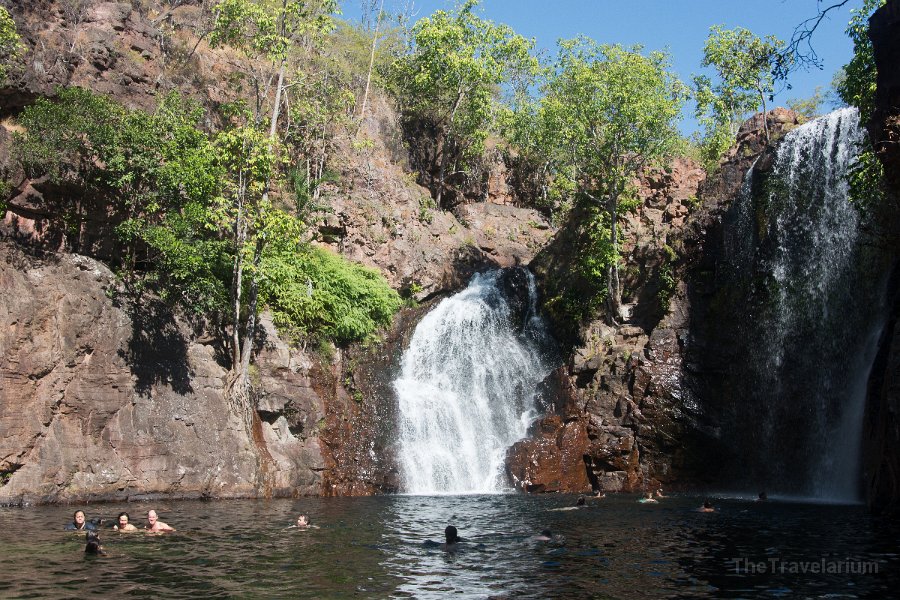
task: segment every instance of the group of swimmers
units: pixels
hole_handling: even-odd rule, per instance
[[[86,542],[85,553],[103,555],[105,551],[101,545],[98,532],[103,523],[103,519],[99,519],[88,521],[83,510],[77,510],[73,515],[73,521],[63,527],[67,531],[86,531]],[[152,509],[147,514],[147,523],[144,528],[140,529],[130,522],[130,518],[127,512],[122,512],[118,515],[117,522],[113,525],[112,529],[121,533],[127,533],[141,531],[156,533],[172,532],[176,529],[159,520],[157,512]]]

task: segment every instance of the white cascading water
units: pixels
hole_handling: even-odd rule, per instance
[[[881,278],[863,249],[859,213],[850,203],[847,177],[863,138],[856,109],[841,109],[790,131],[779,145],[774,169],[762,194],[745,187],[735,209],[735,231],[726,246],[731,264],[750,285],[751,298],[747,304],[746,339],[735,342],[747,345],[744,398],[734,410],[734,437],[743,437],[747,446],[743,469],[760,483],[791,493],[846,503],[858,499],[862,426],[867,379],[877,348]]]
[[[440,302],[418,325],[402,360],[401,374],[394,382],[400,410],[398,457],[402,472],[402,491],[411,494],[501,493],[504,485],[503,464],[507,448],[526,435],[527,428],[536,415],[537,388],[551,371],[540,349],[544,336],[543,325],[535,310],[536,294],[533,278],[528,272],[528,310],[521,324],[515,324],[510,305],[499,286],[500,270],[474,276],[466,290]]]

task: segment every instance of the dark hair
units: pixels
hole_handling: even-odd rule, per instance
[[[541,535],[546,537],[550,538],[552,537],[552,533],[551,530],[547,529],[545,529],[541,531]]]
[[[709,499],[705,499],[703,505],[704,508],[710,508],[712,507],[711,503]]]
[[[118,519],[119,519],[123,516],[125,516],[130,522],[130,517],[127,512],[121,512],[120,514],[119,512]]]
[[[458,537],[457,533],[457,529],[452,525],[448,525],[445,529],[445,535],[446,543],[450,544],[458,542],[461,538]]]
[[[95,532],[91,531],[86,534],[86,541],[85,554],[104,555],[105,553],[100,542],[99,535]]]
[[[580,494],[576,502],[576,505],[581,506],[581,505],[585,505],[586,501],[585,496]]]

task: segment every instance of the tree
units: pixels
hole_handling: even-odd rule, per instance
[[[495,97],[499,87],[537,69],[537,60],[529,54],[535,42],[517,34],[507,25],[497,25],[474,14],[479,0],[467,0],[451,12],[437,11],[430,17],[419,20],[412,29],[412,46],[408,54],[398,59],[390,68],[390,77],[404,112],[425,117],[433,123],[441,133],[436,200],[440,205],[450,159],[461,159],[463,163],[469,158],[480,155],[495,115]]]
[[[867,122],[871,117],[875,107],[876,77],[876,69],[872,44],[868,36],[868,21],[873,12],[885,4],[885,0],[863,0],[862,7],[851,10],[851,19],[845,31],[853,43],[854,53],[850,61],[843,69],[843,76],[836,85],[838,96],[849,105],[859,107],[861,123]]]
[[[807,98],[792,98],[787,100],[786,103],[790,109],[801,115],[807,119],[814,119],[822,114],[821,110],[827,101],[827,95],[821,86],[817,86],[811,96]]]
[[[0,6],[0,84],[6,79],[8,72],[8,65],[19,58],[25,49],[17,33],[15,23],[9,13],[4,7]]]
[[[337,7],[335,0],[300,1],[296,0],[221,0],[216,6],[216,25],[209,38],[212,46],[228,44],[245,52],[252,61],[265,62],[272,67],[253,80],[257,99],[251,112],[241,111],[234,115],[234,126],[219,134],[216,141],[222,166],[227,174],[225,192],[219,199],[217,211],[220,226],[233,242],[233,264],[230,290],[232,326],[230,340],[232,364],[229,390],[234,405],[249,427],[251,415],[249,367],[256,330],[263,256],[272,239],[279,236],[291,238],[299,236],[299,222],[271,205],[270,190],[284,163],[281,142],[277,135],[291,52],[294,47],[309,47],[312,41],[332,28],[331,14]],[[274,98],[269,104],[270,92],[274,84]],[[268,117],[268,134],[262,129]]]
[[[561,41],[557,60],[544,87],[538,115],[543,124],[540,131],[552,141],[554,160],[554,176],[571,182],[579,193],[599,207],[607,220],[610,255],[607,266],[607,284],[610,319],[617,320],[620,310],[620,294],[618,268],[618,216],[627,185],[643,165],[668,154],[680,141],[676,125],[688,89],[669,71],[669,56],[662,52],[641,53],[641,46],[626,48],[619,45],[599,45],[589,38],[580,37],[569,41]]]
[[[719,83],[714,83],[708,76],[694,77],[697,121],[706,129],[704,145],[708,156],[717,159],[732,142],[738,125],[745,115],[760,108],[765,115],[768,100],[775,93],[775,80],[772,72],[787,59],[782,54],[784,43],[773,36],[760,38],[745,28],[725,29],[721,26],[713,26],[704,46],[703,67],[714,67]],[[769,135],[767,122],[764,118],[764,129],[767,140]]]

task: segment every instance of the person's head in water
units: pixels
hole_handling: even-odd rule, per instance
[[[709,499],[705,499],[703,503],[703,507],[704,509],[708,509],[712,508],[712,505]]]
[[[298,528],[308,528],[310,525],[310,521],[308,515],[302,514],[297,517],[296,526]]]
[[[118,528],[125,528],[129,524],[130,518],[127,512],[121,512],[118,516]]]
[[[584,506],[586,503],[586,499],[584,495],[579,495],[579,496],[576,502],[576,506]]]
[[[445,534],[446,544],[454,544],[460,541],[456,527],[452,525],[448,525],[445,529]]]
[[[764,491],[760,491],[758,495],[758,499],[759,501],[763,501],[767,500],[767,493]]]
[[[105,555],[105,552],[100,542],[99,535],[95,532],[91,531],[86,534],[86,541],[85,554],[96,555]]]

